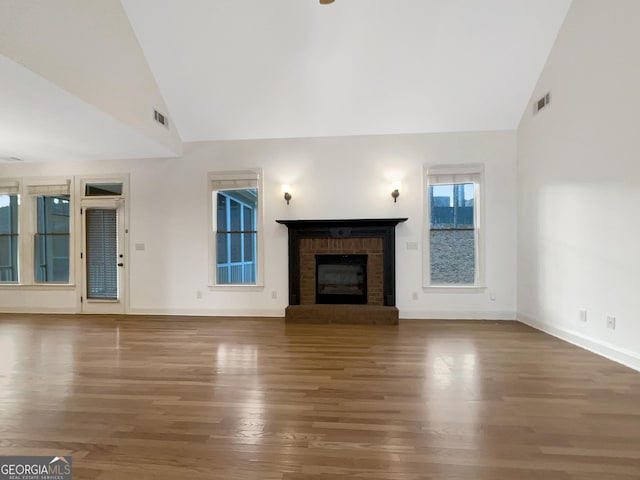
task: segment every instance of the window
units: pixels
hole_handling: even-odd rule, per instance
[[[35,270],[34,274],[36,283],[45,283],[50,282],[69,283],[70,201],[69,195],[43,196],[36,196],[36,216],[35,251],[34,264]]]
[[[70,226],[71,210],[70,189],[68,181],[58,185],[49,184],[39,185],[28,185],[27,190],[33,200],[35,216],[33,263],[35,283],[70,283]]]
[[[259,267],[260,226],[261,222],[260,208],[260,188],[261,176],[259,171],[245,171],[243,172],[223,172],[210,174],[210,185],[212,208],[212,237],[213,262],[212,283],[216,285],[258,285],[261,271]]]
[[[426,258],[426,278],[424,284],[429,287],[481,287],[483,277],[482,264],[480,226],[480,188],[482,181],[482,166],[470,166],[468,167],[432,167],[427,169],[426,180],[426,209],[427,213],[425,242]]]
[[[110,183],[85,183],[85,197],[115,196],[121,196],[123,189],[123,183],[119,182],[114,182]]]
[[[15,283],[19,281],[18,272],[19,218],[19,205],[18,184],[12,184],[0,185],[0,283]]]
[[[71,243],[72,220],[70,179],[58,178],[28,178],[21,180],[12,180],[0,179],[0,283],[9,283],[27,285],[50,283],[69,284],[72,276]]]

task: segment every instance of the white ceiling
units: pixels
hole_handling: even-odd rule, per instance
[[[183,141],[487,130],[516,128],[572,0],[339,0],[323,7],[315,0],[122,0],[122,4],[167,106],[172,126],[177,128]],[[30,160],[41,160],[149,157],[174,155],[166,148],[20,65],[20,59],[0,57],[0,157],[20,156]],[[0,0],[0,29],[22,3],[16,0]],[[77,41],[91,43],[92,27]],[[29,45],[46,53],[48,45]],[[20,8],[20,15],[30,15],[29,9]],[[20,18],[28,26],[28,18]]]
[[[571,0],[338,0],[332,5],[319,5],[318,0],[121,0],[183,140],[265,138],[510,129],[516,128],[568,9]]]

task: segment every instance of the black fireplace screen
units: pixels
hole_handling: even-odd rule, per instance
[[[367,255],[316,255],[316,304],[367,304]]]

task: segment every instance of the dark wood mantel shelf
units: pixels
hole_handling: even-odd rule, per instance
[[[407,218],[383,218],[381,219],[314,219],[308,220],[304,219],[300,220],[276,220],[277,223],[286,225],[290,228],[302,229],[319,228],[328,228],[351,227],[355,226],[360,227],[382,227],[380,226],[394,227],[398,224],[407,220]]]
[[[276,220],[276,222],[287,226],[289,238],[289,305],[300,305],[300,240],[307,238],[381,238],[383,245],[383,292],[384,306],[395,306],[395,226],[408,218],[382,218],[380,219],[324,219],[302,220]]]

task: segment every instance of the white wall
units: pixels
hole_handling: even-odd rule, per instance
[[[153,108],[168,116],[169,112],[126,14],[119,0],[102,0],[98,2],[87,2],[79,0],[31,0],[27,2],[12,1],[2,11],[6,16],[0,30],[0,54],[8,57],[87,103],[94,106],[149,139],[178,154],[182,151],[181,139],[171,121],[169,129],[159,126],[153,119]]]
[[[640,165],[638,135],[640,104],[640,31],[636,22],[640,15],[640,3],[636,0],[580,0],[573,3],[532,98],[536,99],[551,90],[551,105],[534,117],[530,108],[525,112],[518,133],[518,317],[526,322],[640,369],[640,276]],[[607,315],[616,316],[616,330],[606,329]],[[587,308],[587,323],[579,321],[578,308]]]
[[[174,159],[152,159],[11,165],[0,165],[0,176],[130,173],[130,230],[129,239],[130,313],[160,313],[256,315],[283,316],[288,297],[287,230],[276,219],[409,217],[408,221],[397,226],[397,302],[401,317],[430,318],[516,318],[515,178],[516,132],[484,132],[478,133],[373,136],[306,139],[207,142],[186,144],[184,157]],[[422,242],[422,168],[425,163],[485,163],[487,289],[477,293],[426,293],[422,291],[421,250],[407,250],[407,242]],[[223,169],[240,169],[259,166],[264,169],[265,285],[263,289],[208,289],[208,262],[207,172]],[[75,310],[80,288],[53,295],[49,292],[27,287],[0,287],[0,309],[6,311]],[[401,193],[396,205],[391,197],[391,180],[402,179]],[[293,189],[291,204],[287,206],[280,190],[281,183],[290,183]],[[135,251],[135,243],[144,243],[145,251]],[[196,291],[203,291],[203,299],[196,299]],[[412,300],[413,291],[418,293],[418,300]],[[497,299],[490,300],[490,291]]]

